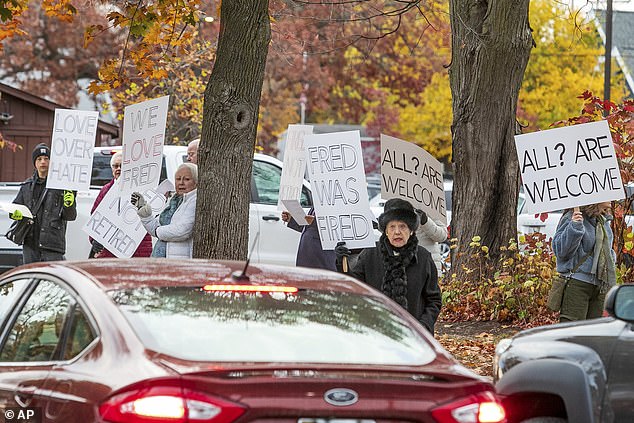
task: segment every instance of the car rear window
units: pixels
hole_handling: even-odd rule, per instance
[[[142,342],[151,350],[186,360],[230,362],[287,362],[401,365],[423,365],[435,359],[435,352],[425,339],[411,329],[403,319],[374,298],[341,292],[302,290],[294,294],[277,293],[207,292],[200,288],[163,287],[113,291],[111,297],[118,304]]]

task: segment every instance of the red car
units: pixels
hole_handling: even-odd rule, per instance
[[[462,367],[402,308],[377,291],[345,275],[311,269],[254,265],[243,269],[245,263],[200,260],[130,259],[75,261],[32,264],[15,269],[0,277],[0,413],[31,411],[32,422],[88,423],[96,422],[164,423],[168,422],[261,423],[332,423],[417,422],[462,423],[505,422],[504,412],[489,381]]]

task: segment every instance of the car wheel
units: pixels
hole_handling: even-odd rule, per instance
[[[567,423],[567,420],[562,418],[554,417],[534,417],[536,418],[531,418],[527,420],[525,420],[519,423]]]

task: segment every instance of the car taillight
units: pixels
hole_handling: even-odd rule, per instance
[[[470,396],[451,403],[440,406],[432,411],[432,415],[438,423],[506,423],[506,414],[502,405],[491,392],[486,392]]]
[[[151,387],[126,392],[113,396],[102,404],[99,408],[100,414],[104,421],[114,423],[201,423],[205,422],[212,423],[231,423],[246,411],[242,406],[228,401],[201,393],[185,390],[178,387]]]

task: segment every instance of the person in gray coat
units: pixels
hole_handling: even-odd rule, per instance
[[[616,254],[612,248],[613,234],[610,224],[611,202],[603,202],[569,210],[562,215],[552,242],[552,246],[556,257],[556,270],[563,276],[569,279],[564,291],[560,313],[560,322],[597,318],[602,316],[605,295],[611,286],[615,285],[616,280],[615,261]]]
[[[382,234],[375,247],[364,249],[350,268],[349,274],[382,292],[404,308],[433,335],[434,326],[440,312],[442,301],[436,266],[429,251],[419,245],[416,233],[419,223],[419,216],[408,201],[396,198],[388,200],[385,204],[383,213],[379,216],[378,225]],[[338,270],[343,271],[343,257],[350,256],[351,252],[343,243],[339,243],[335,249]]]
[[[288,228],[301,232],[301,235],[296,258],[296,265],[304,267],[317,268],[336,271],[336,267],[335,263],[336,257],[334,251],[330,250],[323,250],[317,226],[315,220],[314,209],[311,207],[306,218],[308,225],[299,225],[292,217],[288,211],[282,211],[282,220],[287,223]]]

